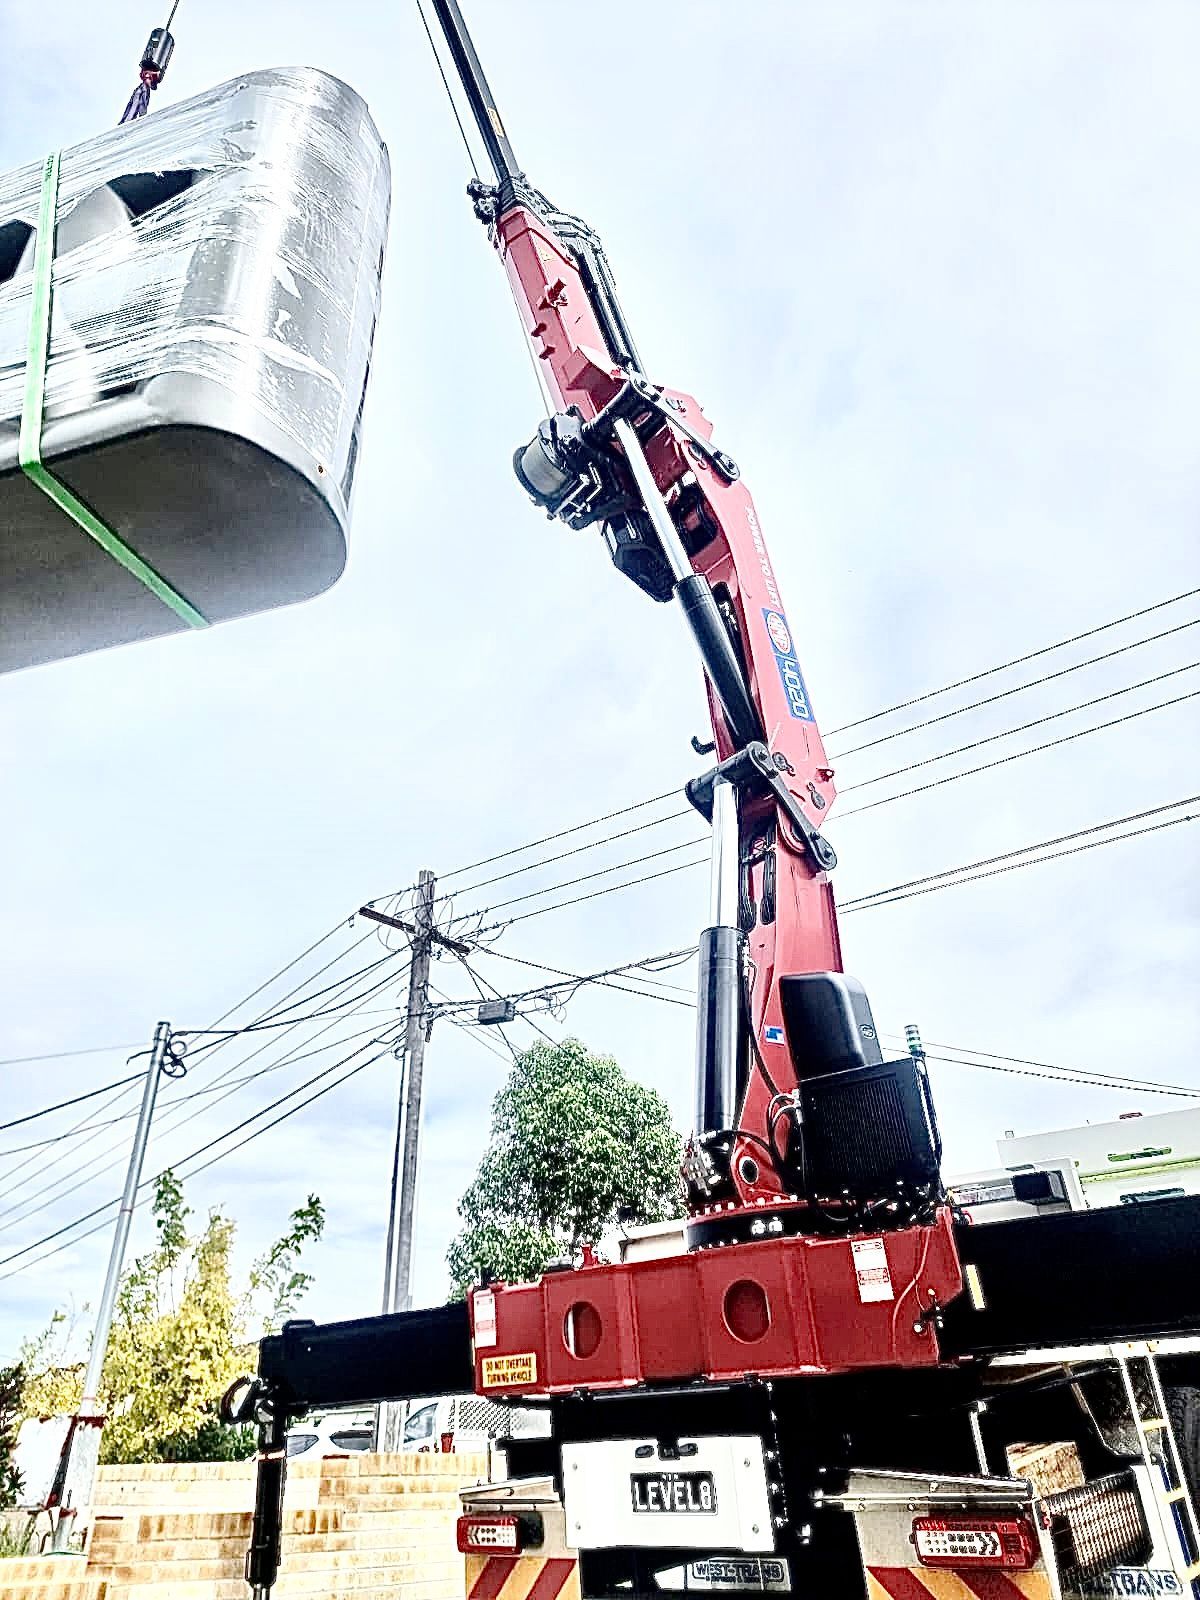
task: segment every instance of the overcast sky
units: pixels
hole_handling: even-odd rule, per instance
[[[542,188],[601,228],[644,359],[655,376],[698,395],[755,494],[819,718],[826,729],[1195,586],[1200,467],[1198,10],[1187,4],[860,4],[477,0],[466,7],[520,158]],[[5,862],[0,1057],[119,1046],[114,1053],[4,1068],[3,1121],[119,1077],[158,1019],[201,1028],[370,898],[682,783],[698,768],[687,737],[705,731],[704,704],[680,620],[617,577],[594,534],[572,535],[526,505],[508,463],[541,411],[503,276],[465,199],[466,159],[412,4],[272,7],[183,0],[161,107],[251,68],[305,62],[340,75],[364,94],[390,147],[396,196],[347,574],[329,595],[292,610],[10,676],[0,684]],[[1198,1087],[1196,833],[1186,827],[844,919],[846,966],[866,983],[882,1030],[915,1020],[941,1044]],[[843,899],[1200,791],[1192,702],[830,826]],[[397,1069],[387,1059],[187,1186],[198,1212],[220,1204],[239,1221],[244,1256],[264,1245],[310,1190],[330,1214],[308,1313],[326,1319],[378,1310]],[[111,126],[130,91],[152,7],[58,0],[48,52],[44,12],[6,7],[0,169]],[[437,1302],[455,1203],[478,1161],[503,1064],[482,1039],[441,1022],[431,1040],[416,1298]],[[706,915],[705,873],[690,871],[511,927],[496,949],[584,972],[689,943]],[[1182,1102],[939,1066],[935,1081],[952,1170],[993,1165],[995,1138]],[[843,786],[1197,660],[1196,629],[837,764]],[[129,1132],[119,1123],[54,1150],[0,1159],[1,1256],[43,1237],[118,1193],[122,1170],[77,1171]],[[688,1009],[593,989],[556,1022],[664,1091],[682,1125],[691,1105],[692,1019]],[[109,1242],[102,1232],[0,1281],[0,1357],[62,1304],[97,1299]],[[150,1170],[178,1159],[329,1062],[321,1056],[163,1118]],[[464,911],[701,833],[684,820],[459,901]],[[1200,687],[1186,674],[930,770],[935,776]],[[1022,669],[1028,677],[1190,619],[1194,600]],[[165,1103],[240,1059],[241,1046],[201,1059]],[[479,968],[497,985],[527,987],[529,970],[481,954]],[[65,1117],[2,1134],[4,1151],[72,1125]],[[470,988],[446,960],[433,976],[448,995]],[[318,984],[384,953],[370,941]],[[322,947],[332,957],[364,932],[361,922]],[[399,982],[372,1004],[401,1003]]]

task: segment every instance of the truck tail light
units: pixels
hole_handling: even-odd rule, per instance
[[[527,1547],[541,1545],[543,1537],[541,1518],[535,1513],[516,1514],[471,1512],[459,1517],[457,1524],[457,1549],[463,1554],[518,1554]]]
[[[1036,1563],[1038,1546],[1034,1527],[1025,1517],[919,1517],[913,1521],[911,1537],[919,1562],[924,1566],[951,1568],[994,1568],[1026,1571]]]

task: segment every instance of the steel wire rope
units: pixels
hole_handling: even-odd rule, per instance
[[[1150,643],[1154,643],[1178,633],[1200,625],[1200,618],[1195,618],[1174,627],[1126,644],[1109,651],[943,713],[880,736],[856,747],[834,753],[830,759],[842,760],[890,741],[941,723],[1098,664]]]
[[[922,768],[1029,730],[1033,728],[1151,686],[1200,667],[1200,659],[1165,671],[1135,683],[1121,687],[1030,720],[1026,722],[980,738],[890,771],[857,781],[841,792],[848,793]]]
[[[93,1170],[107,1157],[125,1150],[124,1140],[105,1147],[101,1152],[66,1176],[79,1178],[78,1182],[63,1187],[61,1178],[26,1196],[15,1205],[0,1210],[0,1219],[12,1217],[10,1221],[0,1220],[0,1234],[52,1205],[121,1164],[120,1154],[99,1171]],[[269,1040],[245,1057],[230,1064],[208,1088],[215,1091],[230,1074],[281,1041],[277,1038]],[[234,1093],[247,1082],[290,1063],[285,1060],[263,1069],[234,1085],[225,1084],[224,1090],[212,1103],[213,1107]],[[185,1109],[180,1101],[172,1101],[165,1116],[159,1119],[155,1130],[158,1138],[179,1124],[179,1118],[170,1119],[169,1112]],[[307,1045],[354,1014],[352,1009],[337,1014],[334,1019],[302,1043]],[[403,972],[388,974],[357,999],[361,1001],[368,999],[393,980],[404,976]],[[291,1027],[300,1027],[306,1019],[298,1019]],[[326,1048],[335,1048],[337,1042],[332,1040]],[[29,1201],[40,1200],[39,1204],[30,1207]],[[0,1197],[12,1191],[0,1191]],[[40,1199],[50,1192],[50,1199]],[[89,1176],[79,1177],[86,1172]]]

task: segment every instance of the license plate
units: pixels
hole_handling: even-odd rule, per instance
[[[717,1511],[717,1498],[713,1472],[660,1471],[651,1473],[632,1473],[630,1477],[632,1508],[635,1513],[682,1514],[693,1513],[715,1515]]]
[[[775,1530],[762,1437],[752,1434],[661,1439],[642,1437],[563,1443],[561,1461],[568,1542],[577,1549],[667,1549],[679,1551],[774,1554]]]

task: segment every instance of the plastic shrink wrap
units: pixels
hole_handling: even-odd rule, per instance
[[[45,391],[40,420],[42,463],[185,604],[175,609],[59,507],[21,467],[18,448],[35,292],[34,259],[44,165],[40,161],[0,177],[0,671],[255,612],[311,597],[333,584],[344,566],[346,529],[379,296],[390,193],[388,154],[363,102],[345,84],[312,69],[255,72],[61,153]]]

